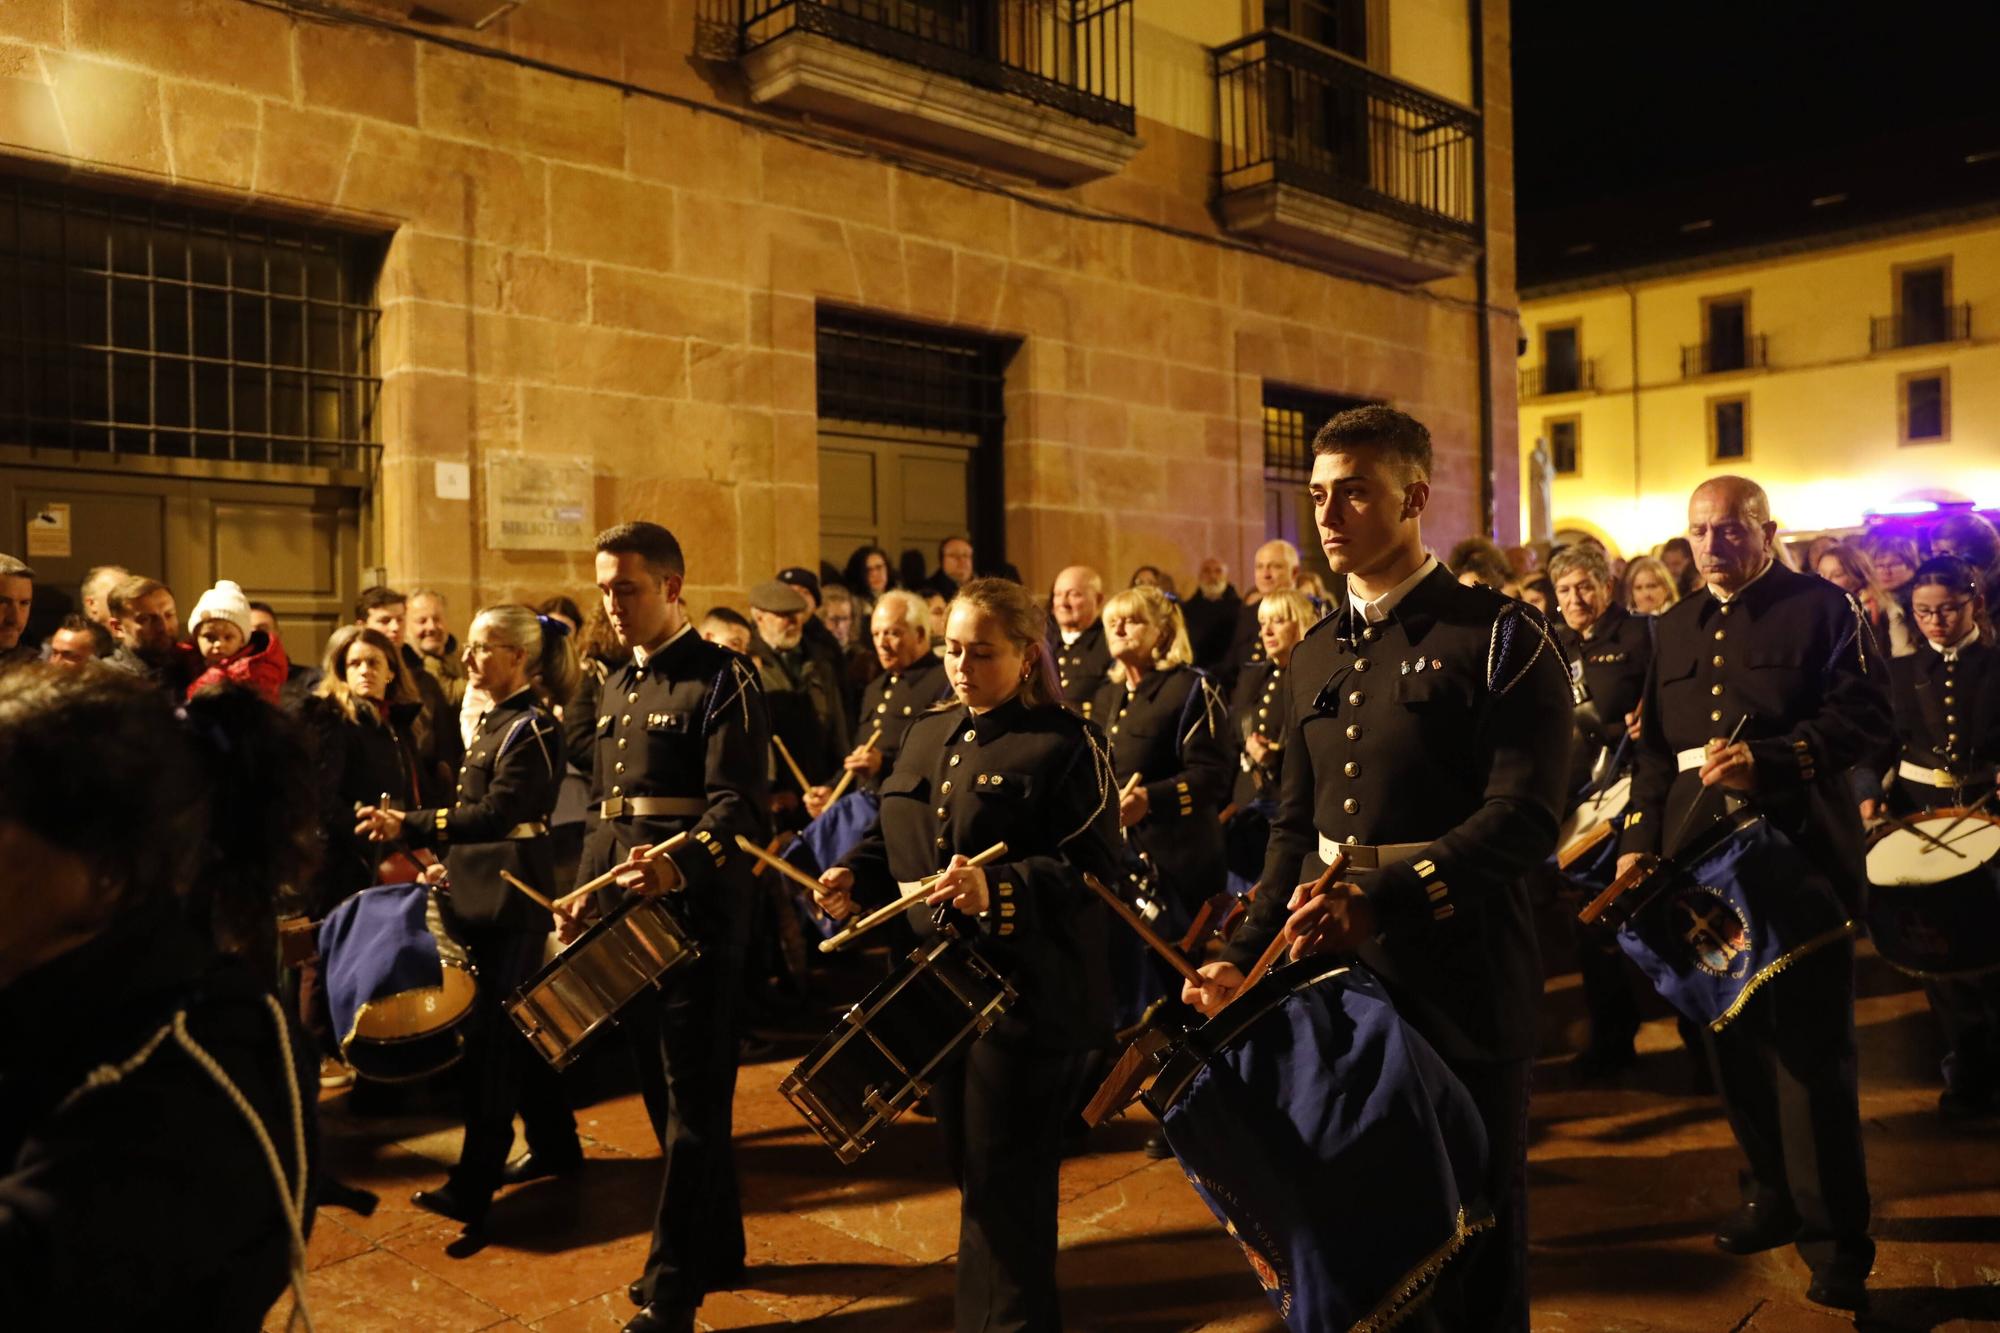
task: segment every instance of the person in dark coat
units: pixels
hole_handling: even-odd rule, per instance
[[[1337,414],[1316,435],[1310,487],[1319,534],[1334,573],[1333,608],[1296,649],[1289,674],[1293,715],[1269,851],[1252,908],[1217,962],[1202,966],[1203,986],[1186,985],[1182,998],[1211,1014],[1243,987],[1244,974],[1282,928],[1293,932],[1292,959],[1323,952],[1352,954],[1381,978],[1403,1019],[1425,1037],[1473,1097],[1489,1143],[1485,1198],[1496,1219],[1450,1263],[1421,1319],[1433,1327],[1525,1333],[1528,1326],[1525,1198],[1527,1097],[1542,982],[1526,879],[1553,851],[1569,746],[1570,693],[1561,657],[1540,614],[1487,588],[1463,586],[1424,547],[1420,521],[1431,494],[1431,444],[1424,425],[1390,407],[1368,406]],[[1340,882],[1310,901],[1297,889],[1338,853],[1348,857]]]
[[[1228,567],[1221,559],[1211,556],[1201,563],[1195,589],[1181,603],[1194,655],[1194,664],[1213,673],[1220,672],[1227,660],[1242,607],[1242,598],[1228,579]]]
[[[1292,692],[1286,676],[1298,644],[1318,619],[1311,598],[1297,589],[1278,589],[1259,600],[1259,618],[1264,660],[1247,668],[1239,678],[1230,706],[1229,734],[1235,752],[1236,770],[1229,802],[1230,816],[1224,827],[1225,854],[1230,872],[1253,886],[1259,877],[1268,848],[1270,820],[1276,813],[1286,741],[1290,733]]]
[[[1242,600],[1228,654],[1219,673],[1224,689],[1231,690],[1245,667],[1262,660],[1263,655],[1256,606],[1261,597],[1274,590],[1297,587],[1301,565],[1300,553],[1290,541],[1275,539],[1258,547],[1254,559],[1254,589]]]
[[[1057,1330],[1061,1325],[1055,1270],[1061,1129],[1085,1060],[1110,1036],[1110,996],[1105,964],[1108,911],[1080,880],[1085,872],[1109,882],[1117,866],[1116,795],[1097,728],[1063,706],[1046,645],[1042,612],[1018,584],[991,578],[962,586],[948,616],[946,666],[960,703],[915,721],[883,790],[878,826],[843,862],[823,875],[822,907],[836,917],[896,898],[901,886],[944,872],[925,900],[938,916],[917,912],[912,922],[926,942],[936,939],[941,918],[1010,981],[1020,999],[961,1060],[938,1073],[930,1095],[962,1202],[956,1265],[956,1326],[960,1333]],[[995,865],[971,866],[970,857],[1001,841],[1009,849]]]
[[[1053,585],[1048,643],[1062,696],[1087,717],[1113,662],[1105,643],[1101,615],[1104,598],[1102,578],[1097,571],[1086,566],[1071,566],[1061,571]]]
[[[865,689],[852,731],[859,743],[843,760],[843,770],[854,773],[860,790],[879,792],[881,783],[892,770],[909,727],[952,695],[943,664],[930,647],[928,604],[920,595],[893,589],[883,594],[871,618],[871,635],[880,672]],[[806,794],[807,813],[817,818],[831,799],[831,786],[817,785]]]
[[[466,1133],[459,1157],[443,1186],[416,1191],[411,1202],[477,1230],[500,1184],[573,1169],[582,1160],[575,1125],[555,1073],[524,1041],[505,1012],[505,1003],[540,967],[552,921],[549,911],[502,877],[510,874],[550,901],[558,896],[549,824],[565,769],[562,732],[550,709],[568,699],[578,671],[565,629],[522,605],[486,607],[471,622],[464,650],[469,686],[494,701],[478,718],[460,771],[455,805],[410,811],[365,807],[357,816],[357,829],[373,839],[442,849],[447,879],[445,924],[465,946],[480,982],[459,1071]],[[506,1167],[517,1109],[525,1126],[530,1155],[509,1178]]]
[[[304,1046],[274,994],[277,887],[307,873],[312,842],[304,744],[288,718],[230,687],[190,700],[178,716],[165,694],[128,674],[30,665],[0,676],[0,975],[0,1296],[0,1325],[25,1331],[74,1326],[202,1333],[254,1333],[291,1279],[303,1292],[304,1241],[311,1227],[317,1102]]]
[[[767,694],[771,722],[779,739],[802,771],[808,788],[838,772],[842,757],[850,750],[847,714],[841,695],[841,665],[807,642],[804,628],[811,619],[809,602],[792,584],[773,578],[751,590],[752,619],[757,630],[749,651],[772,685]],[[804,795],[787,763],[776,767],[778,789]]]
[[[1850,917],[1860,916],[1865,885],[1862,828],[1846,772],[1873,752],[1893,725],[1886,688],[1887,661],[1853,599],[1822,579],[1790,571],[1774,557],[1775,526],[1763,488],[1745,478],[1724,476],[1702,483],[1689,502],[1689,536],[1705,586],[1658,619],[1653,670],[1643,699],[1631,807],[1621,839],[1621,872],[1646,854],[1673,854],[1733,798],[1751,801],[1832,883]],[[1714,1236],[1719,1249],[1741,1255],[1794,1243],[1813,1271],[1807,1298],[1848,1310],[1863,1307],[1873,1254],[1856,1082],[1853,944],[1842,938],[1799,960],[1760,989],[1753,1005],[1707,1042],[1719,1092],[1747,1164],[1744,1206]]]

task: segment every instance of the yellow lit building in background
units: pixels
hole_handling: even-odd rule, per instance
[[[1798,533],[1857,528],[1871,515],[1919,512],[1928,500],[2000,507],[2000,205],[1994,203],[1591,275],[1523,285],[1519,436],[1522,450],[1523,531],[1530,531],[1537,441],[1553,468],[1551,529],[1596,534],[1620,555],[1641,554],[1684,530],[1687,495],[1704,477],[1737,471],[1766,486],[1780,527]],[[1811,207],[1839,208],[1842,195],[1811,200]],[[1679,228],[1698,235],[1705,223],[1697,216]]]

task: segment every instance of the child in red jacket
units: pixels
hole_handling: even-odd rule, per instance
[[[203,688],[227,682],[246,687],[274,706],[280,705],[280,691],[288,676],[289,663],[281,644],[260,629],[252,633],[249,603],[238,583],[221,579],[197,603],[188,623],[206,668],[189,685],[186,696],[190,699]]]

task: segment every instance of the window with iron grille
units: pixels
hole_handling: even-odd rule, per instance
[[[1004,422],[1004,372],[1017,344],[821,306],[817,316],[818,413],[821,418],[994,438]]]
[[[1333,416],[1352,407],[1366,405],[1370,400],[1267,385],[1263,395],[1264,472],[1267,482],[1303,486],[1309,479],[1312,466],[1311,442],[1321,427]]]
[[[378,313],[372,294],[383,251],[380,240],[176,204],[26,180],[0,178],[0,444],[121,454],[365,469],[373,464],[380,382],[373,369]]]

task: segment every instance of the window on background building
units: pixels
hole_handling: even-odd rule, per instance
[[[1912,346],[1946,341],[1950,338],[1949,303],[1949,266],[1941,262],[1900,268],[1897,274],[1897,345]]]
[[[1581,387],[1580,331],[1576,323],[1546,326],[1542,330],[1543,392],[1550,394],[1574,392]]]
[[[1310,444],[1322,425],[1341,411],[1371,402],[1363,398],[1333,395],[1266,384],[1263,399],[1263,430],[1265,498],[1264,540],[1285,539],[1299,548],[1305,567],[1325,576],[1331,573],[1319,540],[1308,492],[1313,457]]]
[[[1711,399],[1709,403],[1709,430],[1710,458],[1712,462],[1742,460],[1748,457],[1749,410],[1747,397]]]
[[[1544,424],[1544,437],[1547,442],[1553,473],[1560,477],[1577,476],[1580,471],[1580,417],[1571,416],[1546,420]]]
[[[1712,373],[1743,369],[1749,365],[1748,296],[1711,298],[1705,305],[1706,371]]]
[[[1949,371],[1942,369],[1905,374],[1899,380],[1900,400],[1901,444],[1944,442],[1949,439]]]
[[[1367,12],[1369,0],[1264,0],[1265,27],[1287,31],[1365,62],[1368,57]]]
[[[379,240],[149,199],[19,179],[0,181],[0,441],[98,452],[345,468],[363,467],[362,451],[373,453],[380,382],[373,370],[377,310],[373,290],[383,250]]]

